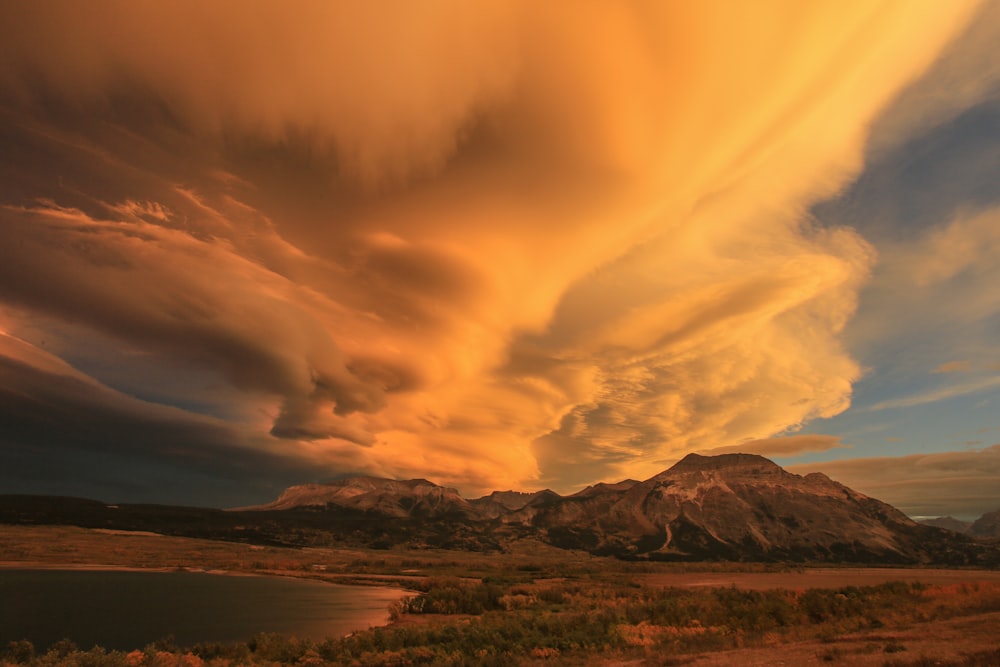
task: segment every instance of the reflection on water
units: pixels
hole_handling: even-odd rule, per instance
[[[208,641],[232,642],[245,641],[258,632],[275,632],[313,639],[342,635],[388,621],[388,606],[407,593],[400,589],[335,585],[321,582],[279,577],[228,576],[182,572],[139,572],[0,570],[0,647],[10,641],[27,638],[41,649],[67,637],[86,650],[96,644],[111,649],[135,649],[171,635],[180,647]]]

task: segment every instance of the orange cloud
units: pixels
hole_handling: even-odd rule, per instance
[[[750,453],[770,457],[794,456],[803,453],[825,451],[832,449],[845,448],[840,437],[816,434],[807,434],[759,439],[736,445],[713,448],[700,453],[708,455],[715,455],[729,453]]]
[[[20,178],[50,200],[30,205],[3,192],[0,297],[29,315],[61,318],[120,338],[149,353],[213,370],[267,408],[267,428],[319,469],[427,477],[470,490],[544,484],[565,488],[609,477],[646,477],[682,453],[771,435],[845,410],[860,369],[839,341],[876,254],[853,229],[814,227],[802,213],[811,202],[834,193],[859,171],[868,127],[894,95],[922,72],[970,16],[975,3],[774,2],[760,3],[434,3],[385,12],[364,2],[247,8],[241,3],[139,3],[10,5],[0,9],[0,76],[4,103],[24,136],[62,159],[86,193],[50,184],[44,169]],[[107,172],[88,173],[97,154]]]
[[[966,360],[957,360],[940,364],[932,370],[932,373],[939,374],[961,373],[970,372],[972,369],[971,363]]]
[[[512,82],[515,65],[514,6],[499,2],[464,3],[443,1],[424,6],[398,7],[389,12],[362,2],[248,6],[238,2],[201,3],[182,0],[168,5],[109,0],[90,8],[66,1],[43,7],[24,6],[3,8],[4,25],[18,27],[5,33],[0,80],[28,95],[41,75],[42,83],[78,100],[120,93],[137,83],[161,98],[186,120],[210,132],[248,131],[284,141],[300,134],[316,134],[316,150],[336,153],[340,167],[357,179],[371,185],[436,168],[455,152],[457,134],[475,121],[478,110],[503,98]]]

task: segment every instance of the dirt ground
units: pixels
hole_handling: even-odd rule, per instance
[[[761,590],[781,588],[795,590],[802,590],[810,588],[839,588],[847,586],[870,586],[892,581],[917,581],[930,585],[937,585],[978,582],[1000,582],[1000,571],[971,569],[899,568],[861,568],[851,567],[837,568],[811,567],[785,572],[655,573],[635,576],[637,580],[652,586],[673,587],[716,587],[735,586],[742,589]]]

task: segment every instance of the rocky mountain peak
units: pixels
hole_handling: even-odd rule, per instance
[[[464,513],[471,512],[469,505],[458,493],[456,489],[440,486],[425,479],[397,480],[360,475],[347,477],[329,482],[298,485],[286,489],[276,501],[267,505],[246,509],[269,510],[283,510],[307,507],[335,506],[397,517],[455,512]]]
[[[658,484],[683,485],[711,483],[737,483],[741,482],[760,483],[768,482],[780,483],[796,477],[768,459],[754,454],[734,453],[714,456],[707,456],[696,454],[689,454],[668,469],[646,481],[644,484]]]
[[[676,473],[687,472],[727,471],[780,473],[784,472],[782,468],[768,459],[760,455],[743,453],[732,453],[713,456],[707,456],[693,453],[685,456],[667,471]]]

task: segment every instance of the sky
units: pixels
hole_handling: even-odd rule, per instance
[[[649,478],[690,453],[761,453],[796,473],[819,471],[916,516],[974,517],[1000,508],[1000,121],[1000,2],[905,0],[547,2],[430,0],[419,3],[57,1],[0,5],[0,491],[226,507],[267,502],[287,486],[353,474],[429,479],[473,497],[498,489],[574,491],[597,481]]]

